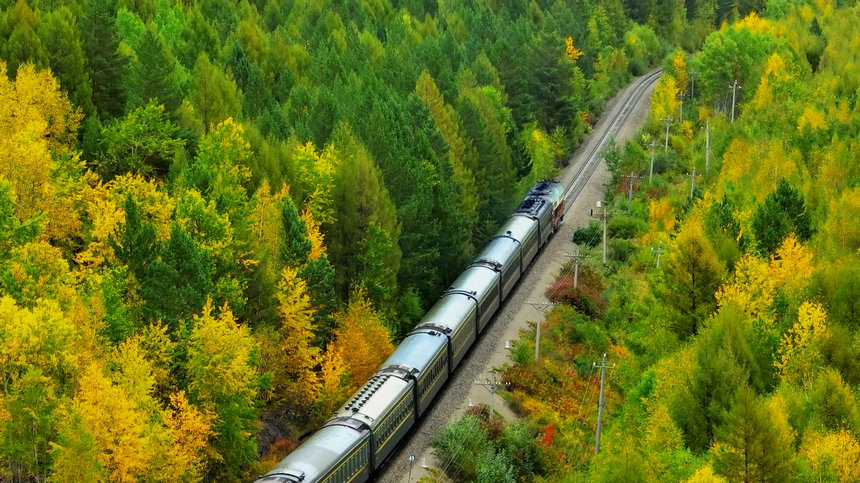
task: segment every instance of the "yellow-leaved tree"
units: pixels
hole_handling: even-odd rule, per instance
[[[392,352],[394,348],[391,342],[390,335],[370,303],[362,291],[358,290],[352,296],[348,307],[334,316],[339,327],[335,332],[335,350],[341,354],[349,369],[350,378],[349,391],[355,390],[369,378]]]
[[[779,359],[773,363],[781,380],[801,384],[806,388],[810,387],[822,362],[822,356],[819,351],[818,345],[825,337],[827,315],[824,309],[819,303],[807,302],[802,303],[798,311],[798,320],[781,339],[779,351]]]
[[[207,300],[200,315],[194,316],[193,326],[188,341],[188,361],[186,365],[188,380],[187,394],[190,401],[205,411],[216,414],[212,427],[213,435],[209,456],[207,477],[214,479],[238,479],[243,467],[254,461],[258,455],[254,436],[258,430],[258,419],[257,401],[260,384],[257,363],[258,347],[246,326],[238,324],[232,312],[226,305],[220,308],[217,314],[213,312],[211,300]]]
[[[689,75],[687,71],[686,56],[683,50],[677,49],[672,58],[672,73],[677,82],[680,91],[682,92],[686,91],[686,87],[689,82]]]
[[[16,199],[15,214],[20,220],[26,220],[40,212],[45,214],[46,223],[42,231],[45,236],[56,239],[75,234],[79,231],[80,221],[74,210],[74,197],[80,186],[69,178],[69,170],[79,173],[81,167],[73,148],[81,114],[73,109],[68,99],[61,91],[57,81],[47,70],[37,71],[32,64],[21,65],[13,82],[6,76],[6,64],[0,60],[0,177],[10,181]],[[62,159],[64,163],[62,170],[55,159]]]
[[[317,396],[320,384],[315,369],[319,361],[319,348],[312,345],[314,334],[312,330],[313,312],[305,281],[298,276],[298,269],[287,267],[282,270],[281,278],[277,286],[281,325],[276,329],[258,331],[257,337],[261,344],[264,369],[272,374],[271,397],[290,414],[296,417],[304,416]]]
[[[313,143],[309,142],[303,145],[296,146],[292,153],[297,170],[298,185],[292,187],[299,192],[296,194],[302,205],[311,212],[315,220],[321,224],[329,224],[335,222],[334,202],[332,192],[334,184],[334,174],[337,167],[340,162],[336,151],[331,144],[320,152],[316,151]]]
[[[100,366],[91,364],[86,367],[78,381],[78,389],[74,399],[62,411],[59,440],[54,449],[54,478],[58,481],[102,481],[107,480],[129,482],[145,478],[156,448],[147,437],[147,417],[121,385],[113,385]]]
[[[678,98],[679,90],[676,79],[669,75],[662,75],[653,93],[651,100],[651,112],[655,120],[661,120],[669,117],[673,118],[677,116],[679,104]]]
[[[822,434],[813,430],[808,430],[804,435],[800,449],[800,453],[809,464],[813,471],[823,475],[833,475],[843,482],[849,482],[860,481],[860,445],[855,437],[850,431],[843,429],[827,434]]]

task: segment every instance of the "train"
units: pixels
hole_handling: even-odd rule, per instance
[[[430,407],[431,403],[486,328],[503,302],[509,295],[530,264],[560,226],[565,212],[564,189],[556,180],[544,180],[534,185],[516,210],[386,360],[375,374],[319,429],[305,440],[273,469],[258,479],[256,483],[359,483],[369,480],[386,461],[400,442]]]

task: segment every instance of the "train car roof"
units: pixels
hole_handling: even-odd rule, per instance
[[[433,359],[440,350],[447,345],[447,336],[437,332],[434,336],[426,332],[420,332],[408,335],[382,365],[383,368],[394,365],[401,365],[422,370],[426,370]]]
[[[407,391],[411,383],[390,374],[376,374],[369,379],[332,418],[348,417],[364,423],[373,428],[377,425],[385,411]]]
[[[518,249],[519,243],[507,237],[499,237],[491,240],[478,255],[475,259],[473,263],[477,263],[483,261],[497,262],[504,265],[509,263]]]
[[[552,180],[545,180],[536,184],[527,195],[528,197],[537,196],[545,198],[551,201],[555,207],[558,203],[558,202],[562,197],[564,193],[563,187],[559,182]]]
[[[473,316],[476,311],[477,303],[474,299],[464,294],[456,293],[449,293],[442,296],[428,311],[415,328],[415,330],[422,329],[422,325],[431,324],[448,328],[451,332],[455,332],[463,321]]]
[[[449,290],[457,290],[472,293],[479,302],[484,300],[489,291],[493,289],[494,283],[499,279],[499,273],[487,267],[473,266],[465,269],[460,275],[452,284]]]
[[[269,472],[265,475],[274,475],[288,471],[295,473],[304,473],[305,481],[314,481],[322,476],[327,471],[338,462],[338,460],[352,448],[366,438],[368,433],[363,433],[345,426],[324,426],[313,434]]]
[[[517,240],[522,243],[530,232],[534,230],[537,223],[537,221],[530,217],[526,216],[511,216],[497,232],[495,236],[509,236]]]

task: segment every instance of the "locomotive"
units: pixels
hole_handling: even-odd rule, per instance
[[[536,184],[511,216],[369,380],[319,429],[268,473],[258,479],[256,483],[322,483],[365,482],[385,462],[398,444],[429,408],[433,400],[489,323],[493,316],[537,254],[562,222],[565,210],[564,190],[558,181],[546,180]]]

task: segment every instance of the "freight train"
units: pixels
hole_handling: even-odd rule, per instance
[[[319,429],[268,473],[258,479],[256,483],[357,483],[369,480],[422,416],[484,330],[532,261],[562,222],[565,210],[563,188],[559,182],[548,180],[537,183],[512,215],[370,379]]]

